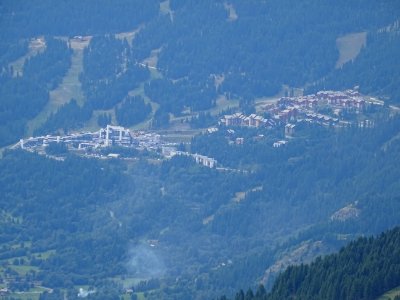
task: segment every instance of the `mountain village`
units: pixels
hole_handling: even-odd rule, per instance
[[[239,112],[222,116],[215,127],[208,128],[205,132],[212,133],[221,130],[226,130],[228,135],[234,133],[234,128],[240,127],[273,129],[274,128],[283,128],[285,139],[275,141],[271,146],[277,148],[287,145],[290,139],[294,136],[297,125],[302,123],[313,124],[328,127],[339,127],[356,126],[366,128],[375,126],[373,120],[362,118],[347,119],[346,115],[359,116],[374,106],[383,107],[383,101],[368,99],[355,90],[347,90],[343,91],[321,91],[311,95],[294,97],[282,97],[274,103],[268,104],[262,107],[263,116],[254,113],[247,116]],[[12,149],[20,148],[29,151],[45,155],[45,149],[52,143],[64,143],[68,150],[84,156],[102,159],[119,159],[121,154],[115,153],[102,154],[99,150],[109,147],[123,147],[160,153],[164,158],[168,159],[176,155],[190,156],[198,163],[210,168],[217,167],[217,161],[213,158],[198,154],[177,150],[179,144],[166,141],[163,136],[155,131],[133,131],[120,126],[109,125],[95,132],[85,132],[73,133],[62,136],[48,135],[21,139]],[[232,144],[240,145],[244,144],[244,139],[239,137],[234,140]],[[57,159],[65,159],[62,157],[53,157]]]

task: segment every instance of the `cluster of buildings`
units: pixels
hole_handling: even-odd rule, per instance
[[[303,121],[318,124],[325,126],[335,126],[340,125],[347,126],[350,122],[345,120],[344,113],[360,114],[364,113],[369,106],[376,103],[367,101],[357,90],[347,90],[345,91],[320,91],[315,94],[305,96],[293,97],[283,97],[277,102],[276,106],[269,110],[270,113],[275,113],[274,117],[281,120],[294,121]],[[286,116],[288,117],[281,118],[280,114]],[[288,111],[293,111],[293,113],[288,115]],[[324,111],[324,113],[320,113],[320,111]]]
[[[84,153],[89,153],[94,150],[112,146],[133,147],[140,149],[156,150],[162,145],[161,136],[152,132],[131,132],[130,130],[120,126],[107,125],[106,128],[103,128],[96,132],[85,132],[69,134],[64,136],[56,136],[50,135],[35,137],[31,137],[27,139],[22,139],[14,147],[19,147],[28,150],[44,150],[50,143],[63,143],[67,146],[69,150],[80,150]]]
[[[193,154],[186,152],[181,152],[177,151],[175,155],[180,155],[189,156],[193,158],[197,164],[200,164],[206,167],[212,168],[216,167],[218,161],[213,158],[198,154]]]
[[[328,105],[342,109],[353,109],[357,112],[360,113],[364,111],[366,107],[367,102],[365,100],[358,91],[352,90],[347,90],[343,92],[339,91],[323,91],[317,92],[316,97],[319,101],[327,101]]]
[[[187,156],[193,158],[197,164],[200,164],[206,167],[211,168],[215,168],[217,165],[217,161],[216,159],[195,153],[195,154],[187,152],[181,151],[177,151],[176,148],[167,146],[162,148],[162,152],[165,157],[170,158],[171,158],[178,155],[183,156]]]
[[[340,116],[343,111],[349,112],[360,113],[364,112],[367,106],[367,102],[358,91],[352,90],[348,90],[344,91],[320,91],[315,94],[305,96],[293,97],[282,97],[277,103],[279,107],[291,107],[296,108],[300,110],[310,111],[315,110],[319,107],[327,107],[331,109],[336,116]]]
[[[258,127],[271,128],[281,125],[285,130],[285,137],[288,138],[292,137],[296,128],[296,124],[302,122],[324,126],[328,127],[333,126],[347,126],[355,121],[346,120],[348,115],[361,114],[367,110],[368,106],[376,103],[368,101],[356,90],[348,90],[344,91],[320,91],[314,94],[304,96],[286,97],[280,98],[276,103],[267,105],[262,108],[264,117],[254,114],[247,116],[241,113],[236,113],[229,115],[225,115],[219,122],[219,124],[228,127],[247,127],[260,128]],[[369,120],[363,121],[357,123],[359,127],[372,127],[373,125]],[[285,141],[279,141],[273,144],[273,147],[281,147],[287,144]]]
[[[278,104],[281,104],[297,106],[303,108],[315,108],[320,105],[329,105],[336,108],[354,109],[358,112],[362,112],[366,107],[366,102],[365,100],[358,91],[350,90],[344,91],[320,91],[315,94],[305,96],[293,97],[282,97],[278,102]]]
[[[168,159],[176,155],[192,156],[197,163],[212,168],[216,167],[217,161],[212,158],[198,154],[193,154],[176,150],[176,144],[171,143],[164,141],[160,135],[154,132],[136,131],[132,131],[120,126],[107,125],[106,128],[102,128],[98,131],[94,132],[87,132],[75,133],[63,136],[54,136],[50,135],[35,137],[31,137],[27,139],[22,139],[15,145],[11,148],[19,148],[30,151],[45,154],[45,148],[52,143],[62,143],[67,146],[68,150],[77,152],[85,156],[104,158],[119,158],[119,153],[109,153],[106,157],[101,155],[101,151],[97,151],[105,148],[115,146],[160,152]]]
[[[229,115],[225,115],[220,121],[220,125],[223,125],[229,127],[233,126],[248,127],[252,127],[257,128],[262,126],[266,127],[270,126],[271,127],[275,126],[275,121],[271,119],[266,119],[261,116],[254,114],[247,116],[241,113],[234,113],[236,114]]]
[[[0,291],[0,295],[1,297],[5,297],[6,295],[10,294],[10,290],[9,292],[8,288],[1,288]]]
[[[344,113],[350,113],[360,114],[364,112],[369,104],[358,91],[352,90],[348,90],[344,91],[320,91],[315,94],[305,96],[291,97],[284,97],[280,98],[275,106],[269,107],[266,111],[273,115],[275,119],[279,120],[285,124],[291,121],[305,121],[310,123],[314,123],[326,126],[334,126],[339,124]],[[319,113],[319,111],[324,111],[324,113]],[[345,120],[344,124],[349,124]]]
[[[271,104],[264,107],[264,113],[270,117],[266,118],[256,114],[252,114],[248,116],[241,113],[235,113],[230,115],[226,115],[220,120],[219,124],[229,127],[252,127],[256,128],[261,127],[274,127],[278,125],[284,125],[295,122],[302,121],[324,125],[337,125],[343,112],[350,112],[358,114],[364,112],[368,104],[358,91],[352,90],[347,90],[343,92],[339,91],[320,91],[315,94],[305,96],[291,97],[281,97],[276,104]],[[329,111],[329,115],[326,113],[324,114],[317,112],[322,109]]]
[[[274,142],[273,145],[274,148],[279,148],[284,146],[289,142],[286,140],[279,140],[281,141]]]
[[[219,125],[230,127],[269,128],[280,126],[284,127],[285,138],[289,139],[294,135],[297,124],[303,122],[327,126],[348,125],[349,121],[343,120],[342,111],[350,112],[358,114],[364,112],[370,103],[363,98],[358,91],[347,90],[343,91],[320,91],[312,95],[292,97],[282,97],[275,103],[263,107],[264,116],[254,114],[246,115],[238,112],[233,114],[227,115],[220,119]],[[45,148],[52,143],[64,143],[69,150],[78,152],[86,156],[102,157],[101,152],[102,148],[115,146],[130,147],[140,150],[145,150],[160,152],[167,158],[177,155],[183,155],[192,156],[196,162],[210,168],[216,167],[217,163],[215,159],[200,155],[177,151],[176,144],[166,142],[160,135],[154,132],[132,131],[120,126],[107,125],[106,127],[94,132],[83,132],[60,136],[49,135],[22,139],[17,144],[12,146],[40,153],[45,153]],[[363,120],[358,123],[359,127],[367,128],[375,126],[372,121]],[[283,140],[275,142],[272,146],[278,148],[286,145],[287,141]],[[244,139],[240,137],[231,142],[237,145],[244,145]],[[218,131],[218,127],[208,128],[209,133]],[[109,157],[120,157],[117,153],[110,153]],[[228,132],[233,130],[228,128]]]

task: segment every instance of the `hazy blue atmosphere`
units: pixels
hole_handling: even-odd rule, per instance
[[[77,0],[63,1],[41,0],[1,0],[0,9],[0,298],[6,300],[99,299],[103,300],[170,299],[260,300],[299,299],[400,300],[400,80],[400,3],[396,0],[229,0]]]

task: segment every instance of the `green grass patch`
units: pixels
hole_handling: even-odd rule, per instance
[[[132,297],[128,294],[124,294],[121,296],[123,300],[130,300],[131,298]]]
[[[255,100],[255,106],[256,112],[261,114],[261,113],[265,111],[264,107],[267,105],[274,104],[276,104],[279,99],[284,95],[280,93],[280,94],[277,95],[272,97],[267,97],[259,98]]]
[[[239,107],[239,100],[229,100],[223,96],[219,96],[216,102],[216,106],[209,109],[208,110],[192,112],[191,113],[189,109],[185,110],[181,116],[177,116],[171,115],[170,122],[171,126],[170,127],[171,129],[180,130],[190,130],[190,126],[183,123],[187,120],[191,120],[193,116],[194,118],[200,113],[208,113],[212,115],[212,116],[216,116],[229,109],[235,109]]]
[[[71,66],[64,77],[60,85],[55,89],[50,92],[50,97],[49,101],[41,112],[33,119],[29,121],[27,126],[28,128],[28,136],[32,135],[34,130],[40,127],[47,119],[51,114],[56,112],[61,106],[69,102],[73,97],[77,101],[79,105],[83,105],[84,101],[84,96],[81,88],[81,84],[79,80],[79,75],[83,69],[83,49],[75,49],[72,56]]]
[[[10,268],[16,271],[19,275],[24,276],[31,271],[35,271],[35,272],[39,271],[39,268],[35,266],[25,265],[10,265]]]
[[[39,299],[41,294],[46,291],[50,291],[49,290],[48,288],[40,287],[35,287],[26,292],[15,292],[10,294],[10,297],[20,300],[37,300]]]
[[[224,111],[229,109],[238,108],[239,106],[239,100],[229,100],[225,97],[224,96],[220,96],[217,100],[216,102],[216,106],[212,108],[208,111],[210,114],[214,116],[219,114]]]
[[[97,122],[98,116],[105,113],[111,115],[111,123],[113,124],[117,124],[115,115],[115,111],[114,109],[110,109],[108,110],[97,110],[93,111],[93,113],[91,119],[85,123],[85,125],[82,129],[82,131],[89,131],[93,132],[99,129],[100,128]]]
[[[51,290],[49,288],[41,287],[42,286],[37,286],[29,290],[29,292],[43,293],[43,292]]]
[[[136,285],[142,281],[147,280],[147,278],[128,277],[126,277],[122,278],[118,276],[119,277],[114,277],[113,280],[114,281],[120,284],[124,287],[126,288],[130,288]]]
[[[31,241],[27,241],[25,242],[17,243],[11,246],[12,249],[27,248],[31,248],[32,244],[32,242]],[[22,217],[21,219],[17,218],[21,223],[22,221]]]
[[[45,44],[43,43],[38,39],[36,40],[32,40],[29,45],[28,52],[23,56],[19,58],[13,62],[8,65],[13,68],[13,76],[22,75],[23,71],[23,67],[26,60],[32,57],[45,50]]]
[[[50,256],[55,254],[57,252],[54,250],[48,250],[48,251],[32,253],[32,257],[33,256],[37,258],[44,259],[44,260],[49,258]],[[11,264],[14,259],[21,259],[28,260],[28,257],[26,256],[17,256],[19,257],[14,257],[7,259],[6,259],[2,261],[7,261]],[[24,248],[30,248],[31,246],[31,242],[24,242]],[[17,244],[12,246],[12,249],[16,249],[21,248],[21,244]]]
[[[171,12],[170,7],[170,2],[171,1],[167,0],[160,3],[160,12],[163,14],[169,14]]]
[[[137,299],[140,300],[144,300],[147,298],[145,297],[143,292],[135,294],[137,295]]]
[[[367,32],[362,32],[360,33],[354,33],[350,34],[340,37],[336,40],[336,44],[339,51],[339,58],[337,62],[335,67],[338,68],[342,67],[345,63],[356,58],[361,51],[362,47],[366,45],[367,37]]]
[[[47,250],[49,251],[39,252],[33,253],[33,255],[37,258],[39,258],[45,260],[49,258],[51,256],[55,254],[56,254],[56,250]]]
[[[163,77],[163,76],[158,70],[153,68],[149,68],[150,72],[150,78],[153,79],[162,79]]]
[[[193,130],[175,131],[162,131],[161,133],[163,137],[163,140],[167,141],[171,143],[189,143],[192,139],[195,136],[201,133],[203,131],[200,129],[191,129]]]
[[[126,39],[130,46],[131,46],[136,34],[140,31],[141,27],[141,26],[135,30],[126,32],[123,32],[115,34],[115,38],[122,40]]]
[[[144,130],[149,129],[151,124],[151,120],[159,107],[158,103],[154,102],[145,94],[144,89],[144,83],[141,83],[139,87],[129,92],[130,97],[131,96],[139,96],[143,97],[146,104],[150,104],[152,108],[152,110],[147,119],[142,122],[131,127],[129,128],[132,130]]]
[[[140,123],[130,127],[129,129],[134,130],[146,130],[150,128],[151,119],[154,115],[155,111],[159,108],[159,104],[154,102],[145,94],[144,89],[144,83],[141,83],[137,88],[130,91],[128,96],[139,96],[143,97],[146,104],[148,103],[152,106],[152,111],[146,120]],[[116,125],[117,123],[115,113],[115,109],[114,108],[107,110],[97,110],[93,111],[92,117],[85,125],[81,130],[88,131],[95,131],[99,129],[97,122],[98,116],[105,113],[111,115],[111,123]]]
[[[12,299],[25,300],[39,300],[40,296],[41,293],[31,292],[19,292],[17,293],[11,293],[10,296]]]
[[[140,300],[144,300],[147,298],[144,295],[144,293],[136,293],[137,299]],[[123,300],[129,300],[131,299],[131,295],[129,294],[124,294],[121,296]]]

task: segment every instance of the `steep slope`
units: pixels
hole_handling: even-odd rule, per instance
[[[399,20],[388,27],[375,32],[370,32],[367,36],[367,40],[366,44],[355,59],[346,63],[340,68],[336,70],[320,81],[314,86],[309,88],[309,92],[315,91],[319,89],[339,89],[352,88],[355,86],[359,86],[361,92],[374,95],[380,96],[385,98],[394,104],[400,103],[400,93],[399,89],[400,75],[397,62],[400,61],[399,48],[400,50],[400,33]]]
[[[81,127],[90,122],[91,127],[96,127],[96,117],[106,112],[115,122],[115,107],[125,100],[131,90],[144,86],[145,101],[153,103],[154,124],[168,128],[168,122],[160,122],[172,114],[178,122],[191,118],[201,111],[213,109],[221,97],[239,102],[242,107],[251,104],[255,98],[276,95],[284,85],[300,87],[314,83],[327,76],[326,86],[330,86],[329,77],[339,58],[337,41],[344,41],[339,38],[355,32],[373,32],[396,22],[398,18],[397,1],[354,1],[350,5],[345,1],[310,1],[306,3],[289,1],[200,1],[142,1],[122,1],[115,5],[103,0],[93,5],[87,2],[74,1],[55,5],[51,1],[9,2],[0,5],[3,47],[0,56],[4,58],[1,67],[3,74],[8,70],[11,56],[16,60],[25,56],[22,45],[33,39],[44,36],[49,37],[81,38],[87,36],[94,36],[89,45],[91,54],[101,54],[94,58],[86,50],[83,59],[83,72],[79,77],[84,93],[83,98],[77,78],[79,56],[74,56],[74,67],[64,80],[61,89],[72,79],[75,86],[61,93],[57,87],[45,88],[44,93],[54,89],[50,103],[38,93],[28,94],[33,102],[46,102],[17,124],[8,124],[1,132],[3,144],[9,144],[27,133],[25,126],[30,119],[29,133],[33,132],[36,123],[44,124],[40,132],[62,130],[45,125],[46,118],[61,118],[66,114],[56,112],[60,105],[69,101],[68,97],[77,97],[80,105],[88,101],[85,117],[77,125],[69,128]],[[375,67],[362,62],[364,56],[368,61],[371,56],[363,50],[353,65],[349,62],[343,66],[344,73],[349,75],[331,76],[335,79],[345,77],[345,83],[336,83],[340,87],[357,84],[354,74],[364,74],[360,83],[363,91],[396,98],[397,74],[395,69],[385,73],[384,68],[393,68],[396,55],[397,44],[392,46],[385,37],[384,46],[378,49],[386,65],[379,64]],[[156,65],[152,64],[149,70],[157,74],[156,78],[150,78],[138,70],[138,66],[146,67],[148,59],[157,52]],[[127,38],[126,42],[103,42],[116,34],[119,39]],[[6,103],[7,92],[1,90],[0,101]],[[65,124],[62,120],[50,121],[54,124]],[[372,70],[379,79],[367,75]],[[16,88],[17,93],[24,98],[23,92]],[[10,110],[1,106],[0,113]],[[373,47],[373,42],[370,37],[368,43]],[[107,74],[101,72],[100,63]],[[15,117],[24,113],[18,110]],[[46,26],[46,22],[53,22],[51,26]],[[381,61],[379,56],[372,61]],[[92,111],[97,110],[93,118]]]
[[[396,228],[381,235],[375,238],[363,238],[351,243],[338,253],[321,259],[318,259],[309,266],[291,267],[280,276],[277,280],[268,299],[374,299],[386,291],[398,286],[400,282],[400,229]]]
[[[285,147],[274,148],[272,143],[283,138],[283,128],[243,128],[211,130],[192,138],[190,145],[179,145],[216,159],[222,168],[210,169],[197,165],[186,156],[166,160],[157,152],[130,150],[131,159],[87,160],[64,152],[65,158],[45,157],[21,151],[6,151],[0,162],[0,285],[21,292],[54,288],[54,295],[42,293],[42,299],[75,299],[81,286],[95,292],[88,299],[116,299],[132,288],[136,296],[152,299],[209,299],[221,294],[233,295],[239,286],[253,286],[262,281],[268,286],[287,265],[307,262],[320,255],[332,252],[360,235],[375,234],[398,225],[400,218],[400,118],[384,107],[359,118],[374,118],[371,127],[328,128],[304,123],[296,127],[296,133]],[[313,83],[342,88],[359,84],[363,92],[396,98],[398,45],[398,0],[344,0],[272,1],[212,0],[140,0],[112,2],[105,0],[60,2],[35,0],[25,4],[20,1],[0,3],[0,146],[8,145],[28,133],[26,126],[44,117],[35,134],[75,130],[112,122],[129,127],[143,120],[157,130],[168,126],[171,118],[183,128],[191,123],[198,127],[215,126],[219,111],[233,106],[253,110],[255,98],[276,94],[283,86],[298,87]],[[339,57],[337,39],[355,32],[368,32],[366,45],[354,59],[335,70]],[[44,51],[31,58],[27,48],[30,39],[39,37],[49,45]],[[78,42],[84,47],[72,57],[66,40]],[[22,78],[11,67],[17,59],[24,62]],[[344,296],[361,294],[359,287],[345,286],[351,291]],[[67,86],[70,79],[74,87],[61,96],[60,89]],[[296,274],[308,276],[303,265]],[[107,152],[123,150],[102,149]]]
[[[329,299],[375,299],[385,292],[398,286],[400,282],[400,228],[397,227],[376,237],[362,238],[352,242],[337,253],[322,258],[318,258],[312,263],[308,265],[292,266],[279,276],[274,285],[269,295],[261,288],[255,293],[248,291],[245,298],[258,300],[265,299],[271,300],[280,299],[302,299],[306,300]],[[241,291],[234,298],[239,300],[245,294]]]
[[[130,287],[156,276],[159,283],[149,294],[149,299],[190,298],[206,299],[224,293],[232,295],[238,286],[251,286],[263,278],[265,271],[277,262],[300,262],[334,250],[358,235],[381,232],[398,224],[400,207],[399,196],[399,169],[400,140],[392,138],[398,135],[400,118],[377,123],[377,128],[367,130],[355,128],[337,132],[327,129],[320,129],[319,136],[305,143],[292,141],[285,149],[274,149],[271,144],[257,141],[249,142],[246,149],[237,145],[229,146],[224,136],[218,144],[213,134],[197,137],[192,146],[214,155],[228,155],[232,167],[238,169],[250,163],[259,166],[251,172],[239,172],[204,168],[183,157],[160,163],[156,154],[138,153],[136,159],[130,161],[81,159],[72,156],[61,162],[24,152],[8,152],[0,162],[1,221],[0,238],[4,246],[0,251],[0,258],[6,267],[0,270],[1,276],[9,276],[7,269],[20,270],[13,265],[13,260],[23,258],[22,266],[36,274],[20,274],[19,280],[26,282],[39,282],[47,287],[72,289],[81,284],[104,287],[104,280],[112,280]],[[350,218],[341,218],[351,209],[358,211]],[[317,129],[305,128],[302,134],[318,133]],[[138,259],[143,251],[149,255],[149,259]],[[259,133],[248,130],[247,135]],[[143,271],[154,268],[154,272]]]

